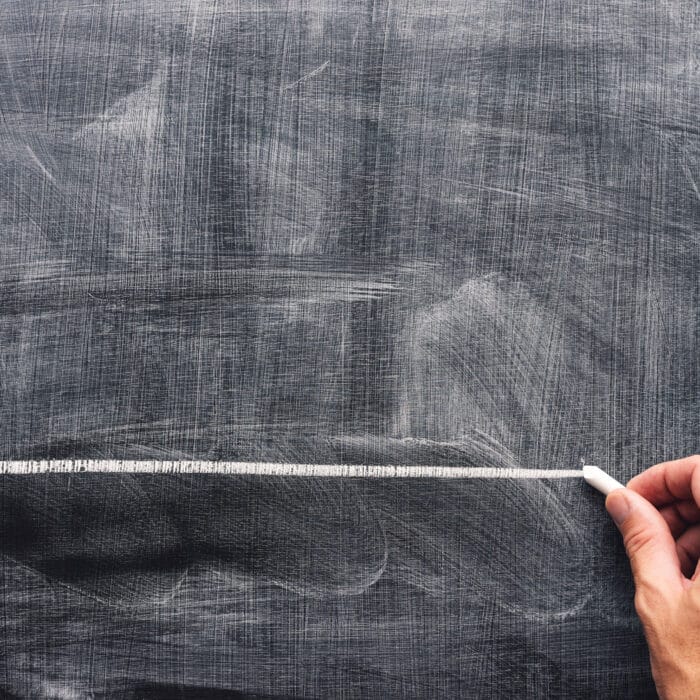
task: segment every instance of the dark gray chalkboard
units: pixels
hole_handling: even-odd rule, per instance
[[[273,1],[263,0],[2,0],[0,15],[0,458],[189,459],[573,469],[584,459],[624,479],[657,461],[698,451],[699,430],[700,18],[696,1],[533,0]],[[56,474],[0,477],[0,686],[9,698],[654,698],[624,554],[599,496],[575,480],[412,480]]]

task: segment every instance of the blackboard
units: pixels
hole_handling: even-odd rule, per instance
[[[698,11],[696,2],[454,0],[329,2],[250,0],[4,0],[0,17],[0,460],[190,460],[568,470],[593,462],[623,481],[648,465],[698,451],[700,412],[699,256],[700,174]],[[2,593],[0,687],[7,698],[655,698],[624,552],[599,496],[577,479],[365,479],[245,475],[45,474],[0,476],[0,538]]]

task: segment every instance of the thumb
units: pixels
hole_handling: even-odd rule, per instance
[[[623,536],[624,543],[630,563],[636,587],[668,591],[681,590],[683,575],[681,570],[674,539],[667,524],[656,508],[642,496],[627,488],[621,488],[613,491],[606,499],[606,508]]]

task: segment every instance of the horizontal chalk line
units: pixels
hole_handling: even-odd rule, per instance
[[[132,473],[155,474],[206,474],[311,477],[370,478],[437,478],[460,479],[484,478],[513,479],[547,479],[582,478],[582,470],[559,470],[473,467],[356,465],[274,463],[262,462],[127,460],[40,460],[0,461],[0,474],[13,475],[26,475],[48,473]]]

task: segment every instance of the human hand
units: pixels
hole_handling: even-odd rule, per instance
[[[700,568],[697,563],[700,556],[700,455],[656,465],[630,480],[625,489],[617,489],[607,497],[606,507],[622,534],[635,582],[635,607],[643,626],[649,648],[652,672],[659,696],[664,700],[700,699]]]

